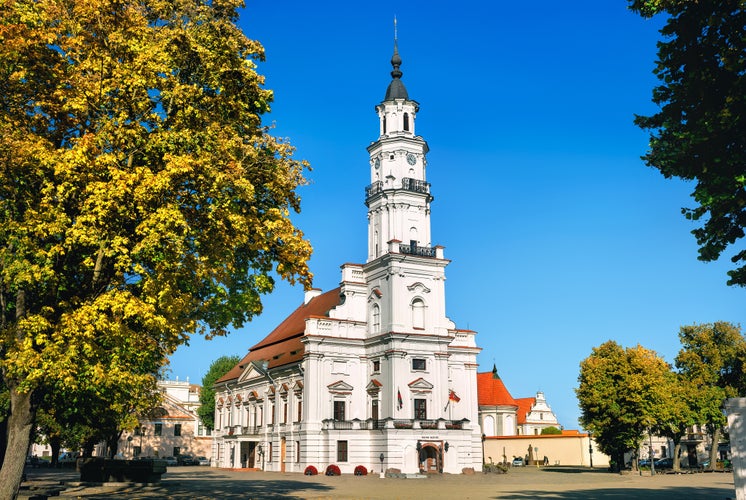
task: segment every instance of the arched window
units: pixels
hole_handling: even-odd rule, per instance
[[[494,418],[491,416],[485,416],[483,424],[483,433],[487,436],[492,436],[496,435],[495,432]]]
[[[371,311],[371,333],[380,333],[380,309],[377,304],[373,304]]]
[[[403,127],[404,131],[409,131],[409,115],[408,113],[404,113],[403,120]]]
[[[414,328],[421,329],[425,329],[425,304],[423,300],[419,298],[417,298],[412,301],[411,305],[412,311],[412,323]]]

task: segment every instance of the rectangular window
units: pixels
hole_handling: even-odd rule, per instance
[[[161,436],[162,434],[162,425],[161,423],[158,423],[154,424],[154,435],[157,436]]]
[[[268,443],[268,453],[267,451],[268,457],[268,462],[272,462],[272,443]]]
[[[426,359],[415,358],[413,359],[412,360],[412,370],[418,371],[422,371],[426,370]]]
[[[426,403],[426,399],[414,399],[414,418],[418,420],[423,420],[427,419]]]
[[[333,407],[334,412],[333,419],[339,421],[345,421],[345,401],[334,401],[334,409]]]
[[[371,417],[374,421],[379,419],[379,401],[378,399],[374,399],[372,400],[371,413]]]
[[[297,422],[301,422],[302,420],[302,401],[298,401],[297,406]]]
[[[373,372],[376,373],[380,372],[380,360],[374,360],[373,363]]]
[[[173,456],[176,457],[179,455],[180,455],[180,447],[173,447]]]
[[[175,424],[174,429],[174,436],[181,436],[181,430],[182,424]]]
[[[199,422],[198,425],[198,435],[201,436],[205,435],[205,428],[202,422]]]
[[[348,443],[345,439],[345,441],[337,441],[337,462],[347,462],[348,458]]]
[[[284,403],[283,404],[283,419],[282,423],[287,423],[288,421],[288,403],[286,402]]]
[[[275,422],[275,405],[273,402],[271,405],[271,409],[270,424],[272,424],[272,426]]]

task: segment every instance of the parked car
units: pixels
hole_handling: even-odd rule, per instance
[[[77,460],[80,456],[80,453],[76,452],[62,452],[58,457],[58,465],[62,467],[75,466]]]
[[[179,465],[199,465],[198,461],[194,456],[186,454],[181,454],[176,457],[178,466]]]
[[[654,464],[656,469],[669,469],[673,468],[673,464],[674,464],[673,458],[663,458],[655,461]]]
[[[174,466],[178,465],[178,463],[176,457],[170,456],[166,456],[168,457],[164,457],[163,459],[166,463],[167,466]]]
[[[732,465],[730,460],[726,459],[727,460],[722,460],[718,459],[716,463],[716,469],[730,469]],[[708,468],[710,464],[710,460],[709,459],[704,461],[699,465],[703,468]]]
[[[520,457],[515,457],[512,462],[512,466],[517,467],[524,466],[524,459]]]
[[[199,456],[196,458],[199,464],[200,465],[210,466],[210,459],[204,456]]]
[[[642,459],[638,461],[638,467],[650,467],[651,462],[650,459]]]

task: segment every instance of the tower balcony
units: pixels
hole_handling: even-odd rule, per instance
[[[399,244],[399,253],[418,256],[427,257],[436,257],[436,248],[432,247],[428,247],[420,246],[413,244]]]
[[[366,199],[371,197],[383,191],[383,185],[382,181],[377,181],[373,183],[366,187],[365,192],[366,190]]]
[[[402,189],[414,192],[429,194],[430,192],[430,183],[422,180],[412,178],[408,178],[404,177],[406,178],[402,178]]]
[[[402,180],[401,189],[407,191],[425,194],[430,194],[430,183],[417,179],[404,177]],[[377,181],[365,187],[366,195],[366,200],[384,190],[384,186],[382,181]]]

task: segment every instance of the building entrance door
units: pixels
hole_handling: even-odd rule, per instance
[[[423,455],[423,466],[424,472],[429,473],[437,473],[440,469],[438,459],[438,451],[436,447],[432,445],[426,445],[422,447]]]

